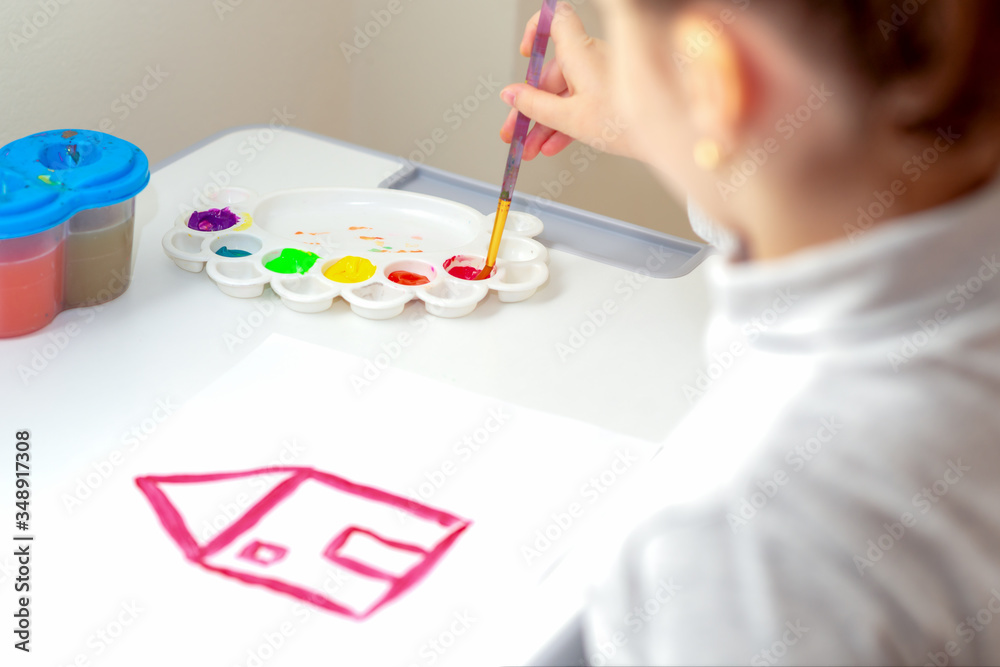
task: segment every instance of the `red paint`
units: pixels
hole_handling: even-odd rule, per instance
[[[138,477],[134,480],[152,506],[165,530],[181,549],[187,559],[207,569],[241,581],[283,593],[338,614],[361,620],[404,593],[423,579],[472,522],[402,496],[352,482],[341,477],[306,467],[271,467],[231,473],[151,476]],[[393,532],[394,524],[385,524],[376,530],[346,522],[346,527],[333,537],[324,553],[319,555],[359,575],[389,582],[389,589],[367,609],[358,612],[337,601],[335,593],[307,587],[253,571],[244,571],[211,562],[213,557],[255,527],[264,517],[309,479],[327,487],[330,492],[351,495],[369,502],[388,506],[416,521],[422,521],[441,527],[441,537],[427,549],[379,533]],[[161,488],[165,484],[194,484],[249,477],[286,472],[288,477],[278,483],[253,506],[220,533],[206,543],[199,543],[180,513]],[[399,576],[339,553],[352,534],[365,534],[391,548],[420,556],[415,564]],[[266,565],[283,559],[289,550],[285,546],[257,540],[239,552],[238,558]],[[322,516],[325,508],[317,506],[318,527],[328,527],[330,516]]]
[[[402,270],[392,272],[388,276],[389,280],[398,284],[409,286],[414,286],[428,284],[430,281],[426,276],[413,272]]]
[[[0,253],[0,338],[23,335],[40,329],[52,321],[62,308],[64,292],[64,241],[60,240],[55,246],[45,249],[37,246],[50,241],[43,239],[32,247],[20,248],[8,257],[6,252]],[[0,242],[0,252],[4,243],[25,243],[21,238]],[[45,250],[42,254],[35,254],[40,249]]]
[[[476,280],[482,269],[471,266],[453,266],[447,269],[449,274],[457,278],[464,280]]]

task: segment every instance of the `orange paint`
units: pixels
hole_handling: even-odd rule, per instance
[[[350,229],[348,230],[368,230],[373,229],[369,227],[353,226],[352,226],[348,228]]]
[[[367,236],[360,236],[358,237],[362,240],[384,240],[384,238],[375,236],[371,237]]]
[[[403,270],[399,270],[391,273],[387,276],[389,280],[398,284],[409,286],[416,286],[428,284],[430,282],[427,276],[414,272]]]

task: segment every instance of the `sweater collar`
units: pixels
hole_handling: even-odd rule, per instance
[[[1000,180],[945,205],[893,220],[846,239],[803,250],[775,261],[717,264],[712,277],[720,315],[747,336],[753,346],[785,351],[812,350],[838,344],[856,344],[896,336],[928,324],[929,320],[946,320],[989,306],[1000,294]]]

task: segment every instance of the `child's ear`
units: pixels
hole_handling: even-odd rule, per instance
[[[714,141],[725,154],[736,145],[738,133],[747,117],[751,82],[745,63],[741,62],[738,46],[727,26],[711,17],[692,11],[681,10],[672,27],[672,48],[674,53],[686,55],[675,60],[680,70],[681,93],[690,115],[692,126],[697,134],[695,139]],[[711,31],[708,26],[713,24],[722,28]]]
[[[947,2],[932,4],[922,9],[919,16],[914,16],[912,20],[921,22],[921,36],[930,54],[923,65],[910,74],[892,82],[883,96],[883,102],[889,109],[894,125],[908,129],[925,123],[955,104],[963,86],[968,83],[968,74],[974,67],[975,46],[980,27],[981,6],[976,2],[964,0],[960,2]]]

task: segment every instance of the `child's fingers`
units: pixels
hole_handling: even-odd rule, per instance
[[[535,123],[525,139],[523,150],[522,159],[531,161],[541,152],[543,146],[558,132],[541,124]],[[513,129],[505,137],[502,133],[501,137],[505,143],[510,143],[512,140]]]
[[[523,159],[530,160],[535,158],[540,153],[542,146],[557,132],[548,127],[536,123],[526,138],[524,146]]]
[[[564,2],[560,2],[553,17],[551,29],[551,37],[560,53],[560,59],[564,61],[572,61],[584,55],[584,51],[594,43],[594,39],[588,35],[582,22],[571,5]],[[522,53],[524,45],[522,41]],[[530,44],[528,53],[530,56]]]
[[[554,132],[540,147],[539,152],[544,155],[550,157],[559,153],[573,143],[574,139],[560,132]]]
[[[552,93],[560,95],[564,95],[568,90],[568,86],[561,69],[555,61],[546,64],[541,74],[539,88]],[[501,128],[500,134],[501,138],[505,143],[509,143],[512,139],[517,114],[517,110],[511,110],[504,122]]]
[[[564,125],[569,115],[571,102],[566,98],[544,91],[538,90],[526,84],[512,84],[501,91],[501,97],[505,102],[535,121],[549,127],[559,127]]]
[[[511,109],[501,128],[500,135],[503,142],[510,143],[512,139],[518,113],[517,109]]]
[[[543,67],[540,77],[539,84],[540,89],[556,94],[561,94],[568,89],[568,85],[562,69],[558,62],[552,60]]]
[[[526,26],[519,49],[522,56],[526,57],[530,57],[537,28],[540,17],[540,12],[536,12],[529,20]]]
[[[586,36],[582,23],[572,6],[566,2],[558,2],[552,21],[551,36],[557,43],[562,39],[571,39],[578,32],[582,32]],[[522,56],[527,57],[531,55],[540,17],[540,12],[536,12],[527,23],[520,46],[520,52]],[[559,22],[568,21],[563,30],[556,27]],[[557,31],[565,34],[557,37]]]

